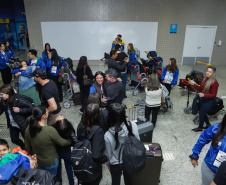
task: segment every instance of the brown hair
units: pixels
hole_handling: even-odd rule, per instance
[[[212,83],[214,83],[214,82],[216,79],[216,68],[213,66],[209,66],[206,71],[209,69],[212,69],[213,71],[212,76],[209,78],[208,79],[205,73],[205,77],[203,81],[206,80],[207,80],[203,90],[204,95],[205,94],[209,94],[209,90]]]
[[[134,51],[135,51],[132,43],[127,44],[130,46],[130,49],[128,49],[127,54],[129,55]]]
[[[100,85],[96,82],[96,78],[99,74],[100,75],[103,77],[103,82],[102,86],[103,90],[104,90],[106,86],[106,82],[105,75],[103,72],[99,71],[98,70],[95,74],[94,84],[96,91],[100,96],[101,98],[101,94],[102,95],[100,90],[99,89],[98,85]]]
[[[153,73],[149,78],[147,85],[147,90],[149,91],[160,90],[158,89],[162,88],[160,82],[160,81],[157,74]]]
[[[90,94],[87,101],[87,105],[92,103],[97,104],[101,107],[101,96],[97,93],[93,93],[91,94]]]
[[[177,69],[176,60],[175,58],[170,58],[171,64],[172,65],[167,65],[166,69],[172,73],[175,73]]]
[[[10,84],[7,84],[3,85],[0,89],[0,93],[8,94],[9,96],[10,97],[6,100],[3,100],[3,98],[1,99],[1,103],[5,106],[9,105],[10,108],[14,107],[13,106],[13,97],[15,93],[14,90]]]

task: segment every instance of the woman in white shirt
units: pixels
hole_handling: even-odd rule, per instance
[[[158,113],[160,109],[161,103],[161,97],[163,92],[162,91],[162,85],[161,85],[157,74],[152,74],[149,79],[147,84],[145,88],[146,98],[145,114],[145,118],[149,121],[150,119],[150,115],[152,112],[152,122],[154,126],[156,125],[157,117]]]

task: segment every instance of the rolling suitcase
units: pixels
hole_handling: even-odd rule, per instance
[[[139,136],[140,136],[140,140],[143,142],[146,142],[151,143],[152,141],[153,131],[154,127],[152,123],[148,121],[147,122],[145,118],[139,118],[138,108],[136,104],[135,106],[130,107],[129,110],[129,121],[134,122],[137,124]]]
[[[146,150],[147,159],[146,164],[143,170],[133,176],[132,179],[133,184],[131,185],[158,185],[160,181],[161,165],[162,165],[163,157],[161,147],[159,144],[155,143],[144,143]]]

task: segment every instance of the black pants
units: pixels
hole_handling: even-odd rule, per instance
[[[101,181],[102,177],[101,177],[96,180],[92,182],[86,182],[88,183],[83,182],[82,185],[99,185],[100,181]]]
[[[63,84],[58,81],[59,76],[48,75],[48,78],[54,81],[57,86],[59,94],[59,99],[61,103],[63,100],[62,85]]]
[[[115,165],[110,165],[111,176],[112,180],[112,185],[120,185],[122,172],[123,172],[123,174],[125,185],[132,185],[132,181],[131,176],[121,169],[121,168],[119,164]]]
[[[167,89],[169,93],[170,96],[171,88],[171,84],[163,83],[163,84]]]
[[[1,72],[2,80],[4,84],[11,84],[12,78],[11,71],[9,67],[5,68],[0,70]]]
[[[10,127],[9,129],[10,131],[10,135],[12,143],[13,143],[21,147],[21,149],[25,149],[25,147],[24,143],[19,137],[19,133],[21,133],[24,139],[24,132],[23,132],[18,128],[14,127]]]
[[[87,102],[90,92],[90,86],[80,86],[81,96],[82,108],[79,110],[82,112],[84,112],[85,108],[86,108]]]
[[[151,111],[152,113],[152,122],[154,126],[155,127],[157,119],[157,116],[160,109],[160,106],[156,107],[151,107],[145,106],[145,117],[149,122],[150,118]]]
[[[209,118],[208,120],[207,113],[210,112],[212,110],[215,104],[214,99],[210,99],[202,97],[200,100],[199,109],[199,128],[203,128],[204,123],[205,121],[206,125],[210,125]]]

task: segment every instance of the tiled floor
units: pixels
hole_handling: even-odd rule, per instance
[[[199,136],[199,134],[189,132],[192,128],[196,127],[192,120],[195,116],[190,114],[184,114],[183,111],[187,104],[187,95],[182,96],[179,91],[181,91],[177,85],[171,92],[171,100],[173,103],[173,109],[170,109],[166,112],[160,111],[158,117],[157,124],[154,130],[153,137],[153,142],[160,143],[163,153],[164,161],[162,164],[162,169],[160,179],[160,185],[201,185],[201,175],[200,168],[209,146],[205,146],[200,156],[199,161],[199,165],[197,168],[193,168],[188,157],[192,151],[191,151]],[[80,105],[76,105],[68,109],[63,109],[63,114],[66,118],[72,122],[76,129],[81,117],[81,116],[78,112]],[[226,83],[223,81],[226,77],[225,70],[226,72],[226,66],[217,66],[217,78],[220,85],[219,87],[218,96],[226,96]],[[129,107],[136,104],[138,99],[145,96],[144,92],[140,92],[139,96],[132,96],[132,90],[127,90],[127,99],[123,103]],[[100,185],[110,185],[111,183],[110,175],[108,170],[105,165],[103,168],[103,178]],[[190,66],[179,66],[180,74],[178,79],[184,78],[191,71],[192,67]],[[90,65],[93,72],[101,70],[103,71],[107,69],[99,62],[94,62],[90,61]],[[220,114],[218,118],[210,117],[210,122],[213,124],[219,122],[222,118],[224,114]],[[4,113],[0,118],[0,124],[5,123],[6,119]],[[65,185],[68,184],[65,170],[63,170]],[[204,67],[200,66],[196,66],[196,70],[204,71]],[[192,93],[190,103],[190,105],[194,97],[194,93]],[[11,149],[14,146],[10,143]]]

